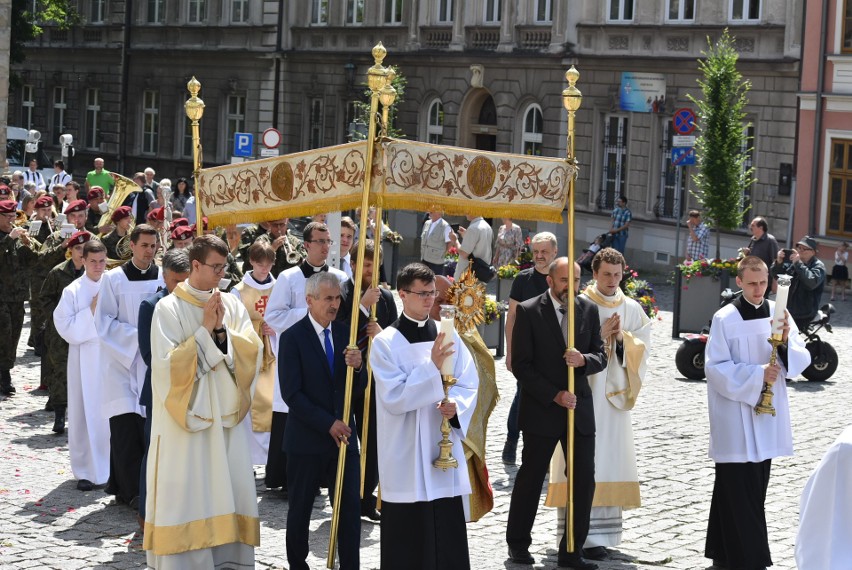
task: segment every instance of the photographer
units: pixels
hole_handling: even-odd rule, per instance
[[[809,236],[805,236],[796,244],[795,249],[780,249],[770,269],[771,276],[774,280],[780,275],[785,274],[793,277],[788,299],[787,309],[794,320],[799,330],[805,330],[807,325],[817,313],[826,278],[826,270],[824,265],[816,256],[817,243],[815,239]]]

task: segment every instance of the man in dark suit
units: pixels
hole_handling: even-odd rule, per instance
[[[598,566],[582,558],[581,549],[587,536],[594,489],[594,448],[595,426],[592,393],[586,377],[605,369],[607,360],[600,334],[600,323],[596,305],[584,299],[575,298],[575,330],[574,347],[566,350],[568,316],[565,312],[569,283],[568,258],[561,257],[552,262],[547,280],[549,289],[542,294],[518,305],[513,335],[513,371],[521,387],[519,422],[524,440],[522,463],[517,475],[510,504],[506,537],[512,562],[531,564],[535,562],[528,550],[542,486],[557,442],[567,449],[567,409],[575,409],[574,470],[574,529],[575,551],[567,554],[565,547],[566,535],[562,537],[558,558],[558,566],[584,570],[593,570]],[[567,389],[567,366],[575,368],[575,391],[571,394]],[[575,267],[575,278],[580,276]]]
[[[140,405],[146,408],[146,414],[144,432],[144,446],[145,452],[141,463],[139,503],[138,511],[141,524],[144,528],[145,511],[147,488],[146,480],[147,468],[147,453],[150,442],[151,426],[152,391],[151,380],[151,326],[155,307],[158,302],[173,291],[175,287],[189,277],[191,266],[187,250],[174,249],[169,251],[164,255],[162,263],[163,277],[165,287],[150,297],[142,301],[140,305],[137,328],[140,352],[141,357],[147,367],[139,399]]]
[[[357,248],[353,248],[350,259],[353,276],[360,270],[362,277],[362,294],[359,308],[357,344],[366,362],[368,341],[398,319],[398,311],[392,294],[389,290],[379,287],[371,288],[374,266],[375,244],[374,240],[365,240],[364,262],[359,259]],[[373,521],[379,521],[381,517],[376,507],[377,501],[375,494],[379,481],[376,448],[376,409],[375,388],[370,391],[370,408],[366,454],[363,497],[361,501],[361,515]],[[337,319],[350,325],[352,316],[354,282],[350,280],[343,284],[342,289],[343,300]],[[353,405],[358,429],[357,436],[361,440],[364,417],[364,391],[359,391],[353,395]],[[369,316],[372,305],[376,305],[376,320],[371,322]],[[379,264],[381,264],[381,248],[379,254]],[[361,447],[363,453],[364,447],[362,442]]]
[[[359,507],[360,467],[357,445],[348,446],[354,423],[352,414],[343,422],[343,413],[347,365],[356,368],[352,391],[364,391],[366,376],[361,369],[362,357],[360,350],[348,350],[349,332],[344,323],[335,321],[341,301],[340,284],[337,276],[327,272],[318,272],[306,281],[305,292],[309,312],[306,316],[284,332],[280,341],[278,358],[281,393],[289,408],[289,416],[282,447],[288,456],[287,471],[289,498],[286,541],[287,555],[292,570],[308,570],[309,527],[316,487],[323,483],[334,489],[339,445],[347,445],[339,518],[340,523],[338,539],[341,570],[359,569],[360,526]]]

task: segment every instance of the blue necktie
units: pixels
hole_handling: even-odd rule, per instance
[[[334,356],[333,349],[330,338],[330,329],[323,329],[324,337],[324,347],[330,371],[333,376],[334,370]]]

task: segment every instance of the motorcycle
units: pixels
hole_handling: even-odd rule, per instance
[[[808,325],[805,330],[800,332],[804,339],[805,345],[811,356],[811,365],[801,373],[808,381],[819,382],[829,379],[836,371],[839,361],[836,351],[830,344],[819,337],[819,331],[832,332],[832,326],[830,322],[831,315],[836,311],[833,305],[827,303],[822,306],[815,317]],[[700,380],[705,378],[704,365],[704,356],[706,344],[709,337],[709,326],[703,329],[701,333],[685,335],[683,342],[676,352],[676,366],[678,370],[685,378],[693,380]],[[730,302],[738,294],[726,289],[722,294],[722,306]]]

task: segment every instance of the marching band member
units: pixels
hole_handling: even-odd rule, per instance
[[[107,249],[107,258],[116,260],[120,259],[120,255],[117,250],[118,242],[127,235],[133,220],[131,206],[120,206],[114,210],[111,216],[111,221],[115,228],[101,239]]]

